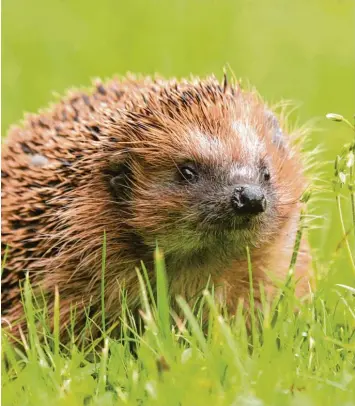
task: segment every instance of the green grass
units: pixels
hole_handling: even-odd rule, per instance
[[[355,141],[344,146],[343,151],[335,160],[334,192],[335,200],[340,202],[339,221],[344,223],[344,239],[339,249],[345,251],[348,256],[348,266],[354,282],[351,286],[334,284],[322,275],[316,275],[315,285],[309,301],[300,301],[294,297],[292,271],[299,246],[297,237],[288,275],[272,304],[262,299],[262,311],[255,311],[247,329],[241,306],[233,318],[221,311],[214,300],[213,291],[206,288],[199,306],[192,310],[182,297],[169,298],[162,252],[157,249],[155,257],[157,285],[156,295],[151,289],[144,266],[138,272],[141,294],[142,321],[145,327],[144,335],[139,335],[137,326],[127,307],[123,305],[120,339],[109,338],[110,327],[105,325],[105,315],[102,311],[102,338],[98,341],[88,341],[80,345],[74,336],[65,345],[59,340],[60,312],[60,297],[56,292],[53,329],[49,329],[46,308],[38,308],[27,279],[23,297],[29,331],[28,336],[23,338],[24,349],[13,346],[3,333],[2,350],[2,401],[4,405],[74,405],[202,405],[355,405],[355,283],[354,252],[351,246],[354,232],[355,217],[344,218],[342,208],[344,203],[354,207],[354,159]],[[170,302],[176,300],[181,312],[179,317],[170,312]],[[208,307],[208,328],[202,326],[202,313]],[[253,289],[250,283],[250,308],[254,310]],[[329,264],[328,273],[342,271]],[[252,265],[249,260],[249,279],[253,278]],[[349,219],[352,224],[351,233],[346,233]],[[103,247],[103,265],[105,262],[105,237]],[[88,329],[93,322],[87,319]],[[102,286],[104,290],[104,265]],[[305,228],[301,223],[300,232]]]
[[[204,297],[211,311],[208,333],[202,332],[198,316],[194,316],[182,297],[177,300],[183,312],[187,324],[170,324],[168,316],[168,297],[166,293],[163,269],[158,262],[157,269],[159,283],[157,306],[150,306],[142,277],[142,305],[146,330],[142,337],[138,337],[129,320],[124,327],[122,340],[113,340],[103,335],[102,343],[94,349],[88,344],[85,348],[77,347],[72,341],[66,349],[58,344],[58,329],[54,329],[43,344],[39,342],[29,285],[25,287],[26,308],[30,331],[25,352],[15,354],[15,350],[3,337],[3,354],[10,364],[6,369],[3,365],[2,400],[4,405],[140,405],[314,405],[355,404],[354,360],[355,342],[354,326],[355,322],[355,298],[350,289],[333,286],[338,295],[336,308],[327,307],[327,288],[317,291],[309,304],[299,305],[300,311],[296,316],[293,311],[295,302],[292,295],[284,294],[281,304],[277,300],[270,306],[265,303],[261,330],[254,328],[252,338],[248,335],[241,311],[233,321],[221,316],[211,295],[206,292]],[[136,346],[136,357],[132,353],[130,343],[133,339]],[[273,313],[278,302],[277,319],[272,323]],[[128,320],[126,308],[123,320]]]

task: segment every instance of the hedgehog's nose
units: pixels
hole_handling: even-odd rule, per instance
[[[235,188],[232,197],[231,202],[236,214],[255,215],[264,212],[266,209],[266,199],[260,187],[255,185],[242,185]]]

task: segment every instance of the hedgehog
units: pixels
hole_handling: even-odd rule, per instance
[[[248,248],[252,267],[255,301],[260,302],[259,285],[263,285],[270,298],[276,293],[276,280],[284,280],[288,272],[303,204],[300,199],[306,185],[302,155],[288,130],[284,115],[277,115],[253,89],[244,90],[239,82],[219,81],[215,76],[183,80],[128,76],[107,81],[95,80],[91,91],[74,90],[43,112],[26,116],[23,126],[11,127],[2,151],[2,252],[6,257],[2,278],[2,315],[12,326],[12,335],[26,329],[21,294],[21,283],[28,273],[34,295],[45,295],[49,312],[53,313],[55,288],[59,291],[61,330],[68,328],[71,312],[74,305],[78,329],[83,328],[89,307],[90,317],[100,325],[103,240],[105,235],[105,279],[104,300],[107,325],[120,324],[123,288],[126,293],[126,303],[133,314],[139,313],[140,297],[136,268],[144,262],[154,292],[156,288],[153,254],[158,243],[164,255],[170,297],[181,295],[189,301],[203,291],[209,280],[216,286],[216,297],[233,315],[239,302],[249,297]],[[302,237],[294,271],[297,281],[295,292],[301,298],[308,291],[310,255],[306,238]]]

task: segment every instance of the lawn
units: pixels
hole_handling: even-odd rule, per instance
[[[4,138],[10,125],[20,121],[25,111],[35,111],[56,99],[54,92],[61,94],[72,86],[88,86],[92,77],[107,77],[129,71],[172,76],[204,75],[212,72],[221,77],[226,66],[245,82],[253,83],[266,100],[292,99],[297,107],[290,119],[293,124],[308,122],[312,129],[305,153],[312,156],[313,166],[309,171],[309,179],[314,179],[306,229],[312,246],[314,282],[310,301],[298,303],[287,281],[273,303],[264,303],[248,334],[241,311],[234,317],[222,316],[207,288],[203,298],[210,310],[209,331],[202,330],[200,313],[193,313],[182,298],[171,298],[166,295],[163,262],[156,263],[159,284],[157,304],[149,304],[150,291],[142,272],[141,277],[142,311],[146,332],[140,337],[127,308],[122,315],[122,340],[112,339],[104,332],[101,341],[77,345],[74,337],[68,345],[60,344],[56,326],[52,332],[48,328],[44,309],[37,309],[31,297],[30,286],[26,285],[24,295],[30,332],[24,349],[20,351],[2,337],[2,405],[182,405],[355,405],[355,316],[354,219],[352,214],[353,154],[354,131],[344,122],[325,119],[327,113],[343,114],[352,123],[354,114],[355,60],[353,27],[355,22],[354,6],[351,0],[317,0],[290,2],[279,0],[165,0],[105,0],[98,2],[83,0],[4,0],[2,6],[2,133]],[[169,319],[169,301],[177,301],[183,315],[182,319]],[[42,326],[38,333],[34,318],[39,318]],[[39,342],[39,335],[44,332],[47,340]],[[317,146],[320,152],[311,153]],[[60,296],[55,306],[60,306]]]

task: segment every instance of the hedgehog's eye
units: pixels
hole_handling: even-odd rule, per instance
[[[261,176],[262,174],[262,179],[267,182],[270,180],[270,173],[268,169],[269,168],[264,167],[263,169],[262,167]]]
[[[185,164],[179,168],[179,176],[181,180],[186,181],[190,183],[194,183],[198,181],[199,177],[196,168],[191,164]]]

